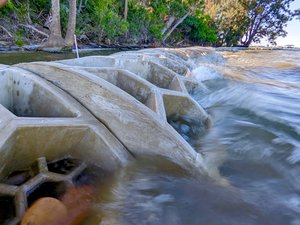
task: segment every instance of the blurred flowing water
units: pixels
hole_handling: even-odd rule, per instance
[[[157,225],[207,225],[300,225],[300,51],[248,51],[221,51],[210,54],[190,62],[193,67],[192,76],[204,85],[194,93],[193,97],[207,110],[212,117],[213,125],[205,135],[189,137],[188,140],[195,149],[206,157],[208,166],[212,170],[217,169],[223,178],[227,181],[228,185],[221,185],[214,179],[208,177],[196,178],[191,176],[174,165],[161,159],[149,159],[140,160],[130,167],[122,169],[117,175],[110,191],[110,197],[97,206],[109,216],[103,219],[101,224],[117,224],[132,225],[136,224]]]
[[[222,151],[226,155],[220,169],[221,174],[229,180],[231,185],[239,190],[243,200],[249,203],[265,217],[263,222],[255,218],[251,224],[296,224],[300,224],[300,197],[299,193],[300,187],[300,57],[300,51],[241,51],[236,53],[230,52],[222,52],[225,58],[223,63],[218,62],[213,65],[205,65],[214,71],[219,77],[214,76],[203,82],[208,89],[194,96],[200,104],[208,110],[213,117],[214,125],[205,138],[191,141],[196,148],[208,154],[212,151],[216,151],[216,143],[219,147],[217,151]],[[194,73],[196,78],[201,79],[199,68],[195,68]],[[247,224],[241,217],[241,221],[234,224]]]
[[[205,135],[195,135],[185,138],[197,151],[205,156],[207,166],[211,171],[211,175],[220,173],[221,177],[212,177],[208,176],[198,177],[161,158],[142,158],[137,160],[130,165],[108,176],[99,184],[95,204],[93,208],[94,212],[84,224],[119,225],[268,225],[300,225],[300,51],[254,51],[250,50],[236,51],[226,51],[222,50],[211,53],[190,61],[193,77],[203,84],[199,89],[194,92],[193,98],[207,110],[211,116],[213,122],[211,127]]]

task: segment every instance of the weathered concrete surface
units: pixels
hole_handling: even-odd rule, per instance
[[[96,119],[83,107],[71,97],[61,90],[50,83],[31,73],[18,68],[9,67],[0,71],[0,116],[1,114],[0,123],[0,178],[10,171],[22,168],[36,160],[37,157],[46,156],[48,160],[68,154],[78,155],[88,158],[93,159],[92,155],[99,155],[104,166],[110,169],[116,168],[116,166],[124,164],[131,157],[126,149],[111,133],[111,132]],[[18,163],[12,163],[16,157],[23,160],[18,160]]]
[[[159,90],[152,89],[153,93],[157,95],[157,103],[158,113],[153,111],[135,98],[123,91],[113,84],[113,78],[108,82],[96,74],[92,74],[86,71],[72,68],[62,67],[58,64],[50,63],[32,63],[19,65],[33,72],[38,72],[40,76],[54,83],[71,95],[90,111],[115,134],[122,143],[134,154],[152,154],[164,156],[184,167],[191,167],[195,162],[197,154],[191,147],[167,122],[165,115],[161,115],[161,110],[158,108],[164,108],[161,98],[162,96]],[[207,114],[198,106],[203,114],[199,113],[204,121],[208,120]],[[143,87],[137,83],[133,83],[137,85],[132,87],[133,91]],[[150,89],[144,89],[144,96]],[[107,70],[106,72],[111,72],[111,77],[113,77],[113,71]],[[122,74],[126,74],[125,70]]]
[[[32,160],[55,148],[57,153],[64,150],[79,153],[75,149],[82,145],[86,147],[87,143],[76,143],[73,141],[93,139],[97,146],[104,146],[104,157],[111,158],[115,157],[122,163],[126,161],[130,154],[151,154],[164,156],[186,168],[195,166],[195,161],[202,158],[184,139],[176,130],[176,121],[184,121],[186,126],[197,126],[205,128],[209,127],[209,115],[188,95],[197,87],[202,85],[187,77],[190,72],[187,60],[198,55],[208,54],[209,49],[154,49],[131,52],[118,53],[107,57],[97,56],[54,62],[44,62],[21,64],[11,67],[1,66],[0,77],[1,92],[0,99],[0,113],[4,115],[0,124],[5,130],[0,147],[0,153],[7,151],[7,157],[16,149],[22,148],[25,156],[31,148]],[[52,142],[57,144],[64,139],[68,132],[73,134],[71,142],[64,141],[65,147],[52,146]],[[23,143],[18,136],[32,132],[33,138],[28,137]],[[39,149],[48,137],[52,138],[46,146],[52,147]],[[6,165],[1,167],[0,174],[11,169]],[[95,141],[93,136],[100,137],[101,141]],[[79,132],[78,126],[82,126],[83,133]],[[51,131],[46,131],[48,126],[52,126]],[[91,146],[91,152],[95,151],[96,147]],[[114,143],[115,148],[110,146],[110,142]],[[49,135],[52,131],[56,135]],[[4,162],[8,158],[2,157]],[[72,144],[77,147],[70,147]],[[204,169],[204,164],[200,167]]]
[[[0,180],[11,172],[27,167],[35,162],[37,158],[45,157],[47,161],[68,156],[91,163],[96,164],[107,170],[114,170],[126,164],[139,155],[152,155],[164,157],[189,170],[194,169],[203,173],[208,172],[205,163],[205,159],[188,144],[182,135],[177,132],[182,124],[186,127],[199,127],[199,134],[209,127],[210,117],[200,105],[191,98],[190,94],[204,86],[189,77],[191,68],[188,59],[202,55],[209,54],[210,50],[201,48],[185,49],[151,49],[134,52],[124,52],[105,57],[97,56],[53,62],[40,62],[20,64],[13,66],[0,65]],[[12,198],[18,193],[17,188],[0,185],[0,195]],[[27,206],[21,203],[16,216],[9,224],[17,224]]]
[[[133,52],[123,57],[118,54],[107,57],[98,56],[81,58],[81,59],[61,61],[57,63],[40,63],[20,64],[19,66],[35,73],[58,86],[70,94],[88,109],[115,134],[122,143],[134,154],[152,154],[164,156],[184,167],[192,167],[199,156],[183,138],[167,123],[171,121],[183,119],[189,121],[190,125],[194,125],[207,127],[209,123],[209,117],[205,111],[188,95],[188,91],[185,85],[186,79],[175,71],[179,72],[178,66],[174,66],[172,70],[164,66],[165,60],[160,66],[158,58],[137,52],[135,56]],[[180,71],[185,74],[188,72]],[[170,67],[173,65],[169,62]]]
[[[27,168],[35,162],[38,158],[43,157],[49,161],[68,156],[80,159],[88,163],[100,165],[105,170],[112,171],[127,164],[133,157],[122,143],[101,123],[86,109],[69,95],[54,85],[28,71],[15,67],[0,67],[0,181],[12,172]],[[10,225],[19,224],[20,221],[27,207],[26,194],[45,182],[71,182],[69,177],[58,177],[44,172],[43,174],[31,179],[23,185],[19,187],[14,185],[0,184],[0,198],[1,204],[5,201],[10,201],[11,207],[15,208],[13,217],[7,219],[4,223]]]

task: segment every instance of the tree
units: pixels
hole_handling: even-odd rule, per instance
[[[51,0],[51,12],[50,14],[51,18],[50,25],[49,30],[50,28],[50,34],[48,39],[44,46],[45,47],[72,47],[74,43],[74,36],[76,24],[76,0],[69,0],[69,15],[67,29],[66,35],[65,39],[63,39],[61,30],[60,11],[60,0]]]
[[[241,39],[241,44],[245,46],[249,46],[253,42],[259,42],[263,38],[267,38],[269,42],[274,42],[276,38],[281,36],[284,37],[287,33],[284,29],[286,26],[287,22],[293,18],[293,14],[290,8],[290,3],[295,0],[252,0],[248,5],[248,15],[249,23],[248,28],[242,40]]]
[[[240,40],[244,35],[247,29],[248,22],[247,13],[248,13],[246,5],[249,0],[232,0],[228,1],[223,1],[218,3],[218,7],[213,12],[217,14],[213,15],[217,24],[218,40],[218,45],[234,46],[238,45]]]
[[[209,15],[205,15],[203,11],[197,10],[194,14],[194,15],[188,17],[184,22],[182,26],[182,29],[186,35],[193,43],[209,45],[207,44],[214,44],[217,40],[217,31],[215,26],[214,28],[213,22]]]
[[[170,28],[166,35],[163,38],[163,42],[167,41],[166,40],[179,25],[189,16],[193,14],[195,10],[195,6],[192,6],[190,10],[182,17],[178,19],[176,23],[171,27]]]
[[[234,0],[207,0],[206,2],[208,7],[207,11],[211,13],[215,13],[215,15],[211,15],[215,20],[218,31],[219,44],[221,45],[232,46],[240,44],[244,46],[248,46],[253,42],[258,42],[263,38],[267,38],[269,42],[274,43],[277,37],[283,36],[287,35],[284,29],[288,21],[292,19],[294,15],[290,8],[290,3],[295,0],[240,0],[242,1]]]
[[[163,42],[165,42],[176,29],[179,25],[183,23],[186,18],[194,13],[196,9],[200,9],[203,5],[203,1],[199,0],[154,0],[150,1],[145,0],[141,1],[138,1],[141,6],[146,9],[145,12],[149,14],[149,20],[151,20],[150,29],[151,33],[154,33],[157,38]]]
[[[94,31],[98,40],[106,42],[107,45],[114,43],[114,39],[118,40],[116,39],[127,32],[127,27],[128,25],[125,19],[123,18],[121,8],[119,2],[116,0],[98,0],[96,1],[90,1],[87,7],[90,21],[90,29]]]
[[[298,10],[295,10],[293,16],[296,16],[297,19],[300,20],[300,9],[296,9]]]
[[[74,43],[74,36],[76,25],[76,0],[69,0],[69,15],[67,29],[65,40],[65,46],[72,47]]]
[[[50,25],[49,30],[50,28],[50,34],[48,39],[45,45],[45,47],[63,47],[64,45],[64,41],[62,37],[61,31],[60,18],[60,1],[58,0],[51,0],[51,6],[50,21]]]
[[[128,14],[128,0],[124,0],[124,19],[127,20]]]

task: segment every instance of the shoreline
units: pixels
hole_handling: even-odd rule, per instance
[[[165,46],[135,45],[123,45],[125,46],[119,45],[81,45],[78,49],[79,53],[84,53],[98,51],[122,51],[137,50],[151,48],[177,48],[194,47],[190,45],[176,46]],[[18,53],[25,52],[29,53],[42,52],[57,54],[70,53],[75,53],[76,49],[74,48],[68,48],[64,49],[58,48],[41,48],[41,45],[27,45],[22,47],[14,46],[0,46],[0,53]],[[296,51],[300,50],[300,47],[286,47],[282,46],[278,47],[270,47],[258,46],[242,47],[238,46],[228,47],[218,47],[208,46],[215,49],[218,51],[232,51],[255,50],[263,50],[261,51],[270,50],[283,50]],[[200,47],[209,47],[207,46],[199,46]],[[199,45],[193,45],[197,46]]]

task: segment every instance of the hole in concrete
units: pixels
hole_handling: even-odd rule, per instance
[[[118,75],[117,81],[115,85],[135,98],[142,103],[145,104],[151,92],[150,88],[145,84],[141,81],[135,79],[131,77],[123,75],[124,74],[120,73]]]
[[[75,183],[77,186],[81,184],[93,185],[93,176],[87,178],[83,177],[90,174],[85,172],[80,177],[81,170],[73,167],[77,162],[72,161],[73,158],[78,159],[88,165],[98,165],[112,172],[121,165],[119,158],[114,156],[121,153],[115,152],[109,153],[115,150],[109,145],[115,146],[119,146],[113,136],[109,136],[110,140],[110,145],[107,144],[107,139],[103,135],[102,131],[98,132],[86,125],[66,126],[41,126],[18,127],[6,140],[2,140],[0,147],[0,180],[6,178],[8,174],[13,174],[12,171],[23,171],[22,169],[32,167],[31,165],[37,165],[37,159],[43,157],[47,159],[52,171],[58,172],[61,170],[56,168],[53,169],[51,163],[58,162],[63,159],[70,158],[72,163],[67,167],[67,171],[74,169],[79,172],[65,176],[63,175],[56,175],[52,177],[58,180],[50,180],[52,174],[49,174],[49,179],[38,184],[34,182],[29,181],[26,187],[30,184],[29,190],[24,193],[28,200],[28,206],[32,205],[36,200],[42,197],[48,197],[61,198],[69,188],[70,178],[79,183]],[[15,200],[21,201],[24,199],[18,195]],[[99,176],[99,169],[96,173],[92,168],[92,172]],[[17,216],[19,216],[19,210],[16,210]],[[19,190],[24,190],[21,186]],[[64,178],[67,180],[63,183]],[[18,208],[21,203],[19,201]]]
[[[38,168],[37,162],[36,162],[26,168],[22,169],[16,169],[15,171],[11,172],[1,180],[1,184],[2,183],[10,185],[19,186],[23,184],[35,176],[39,173]]]
[[[10,196],[2,195],[0,193],[0,224],[6,224],[12,219],[16,216],[14,201],[14,197]]]
[[[170,84],[168,88],[168,89],[176,91],[183,92],[185,90],[183,85],[179,78],[180,77],[174,77],[174,78]]]
[[[18,186],[23,184],[27,181],[34,177],[37,173],[38,172],[30,169],[25,169],[27,170],[23,170],[15,171],[8,175],[2,182],[3,183],[10,185],[14,185]]]
[[[62,174],[68,174],[73,171],[76,167],[80,165],[80,160],[69,158],[65,158],[57,160],[48,163],[48,170],[51,172]]]
[[[82,171],[83,172],[74,177],[72,181],[75,186],[89,185],[98,186],[96,185],[100,183],[98,182],[103,182],[108,176],[109,178],[110,173],[101,168],[97,166],[91,165],[90,164],[87,168]]]
[[[208,126],[208,118],[203,109],[195,103],[189,98],[185,96],[169,95],[163,95],[163,99],[166,113],[167,121],[185,140],[189,141],[193,137],[197,136],[202,135]]]
[[[116,168],[120,163],[119,158],[114,156],[116,154],[120,154],[120,157],[124,157],[110,146],[102,135],[96,132],[88,126],[54,126],[56,125],[42,127],[42,123],[40,126],[18,127],[5,141],[4,139],[1,146],[0,144],[0,180],[8,176],[13,171],[21,170],[35,163],[38,158],[45,157],[50,162],[57,159],[70,158],[78,159],[89,164],[97,163],[103,165],[104,168]],[[116,140],[111,138],[112,143],[116,144]]]
[[[206,127],[197,125],[195,125],[200,123],[195,122],[195,120],[191,118],[187,117],[181,116],[174,114],[175,115],[170,115],[167,119],[168,123],[187,141],[189,142],[190,139],[201,136],[205,133]]]
[[[36,187],[28,192],[27,195],[28,206],[32,205],[37,199],[44,197],[51,197],[59,199],[66,191],[66,187],[67,188],[64,182],[45,182]]]
[[[154,62],[142,60],[138,55],[138,59],[136,56],[132,59],[128,58],[125,59],[121,58],[117,58],[119,62],[117,64],[113,65],[109,64],[105,65],[105,67],[109,67],[113,66],[119,68],[130,71],[131,72],[153,84],[158,87],[168,89],[169,86],[173,79],[176,74],[171,70],[165,67]],[[116,78],[110,71],[106,73],[113,76],[102,75],[104,74],[99,74],[102,78],[113,84],[118,86],[119,87],[114,80],[116,80]],[[87,67],[91,65],[88,61],[87,64],[81,66]],[[88,68],[87,71],[94,72],[95,70]],[[92,60],[89,61],[92,62]]]
[[[160,68],[155,68],[150,72],[148,77],[147,78],[148,81],[158,87],[165,89],[169,89],[169,87],[173,79],[173,77],[171,77],[163,73],[163,71],[155,71],[159,69]]]
[[[99,77],[116,86],[130,95],[139,101],[144,104],[146,104],[148,98],[151,92],[151,91],[150,87],[142,80],[143,79],[137,78],[133,75],[126,72],[111,68],[112,69],[103,68],[99,69],[91,68],[87,68],[86,70],[91,73]]]
[[[40,84],[35,81],[30,79],[24,75],[22,75],[15,71],[7,71],[6,73],[2,73],[0,77],[0,103],[10,111],[17,116],[22,117],[76,117],[76,114],[71,111],[64,103],[60,102],[58,97],[49,90]]]
[[[126,60],[124,62],[123,60],[124,68],[145,79],[149,82],[156,86],[161,88],[168,89],[169,86],[173,79],[176,74],[168,69],[156,63],[147,61]]]

